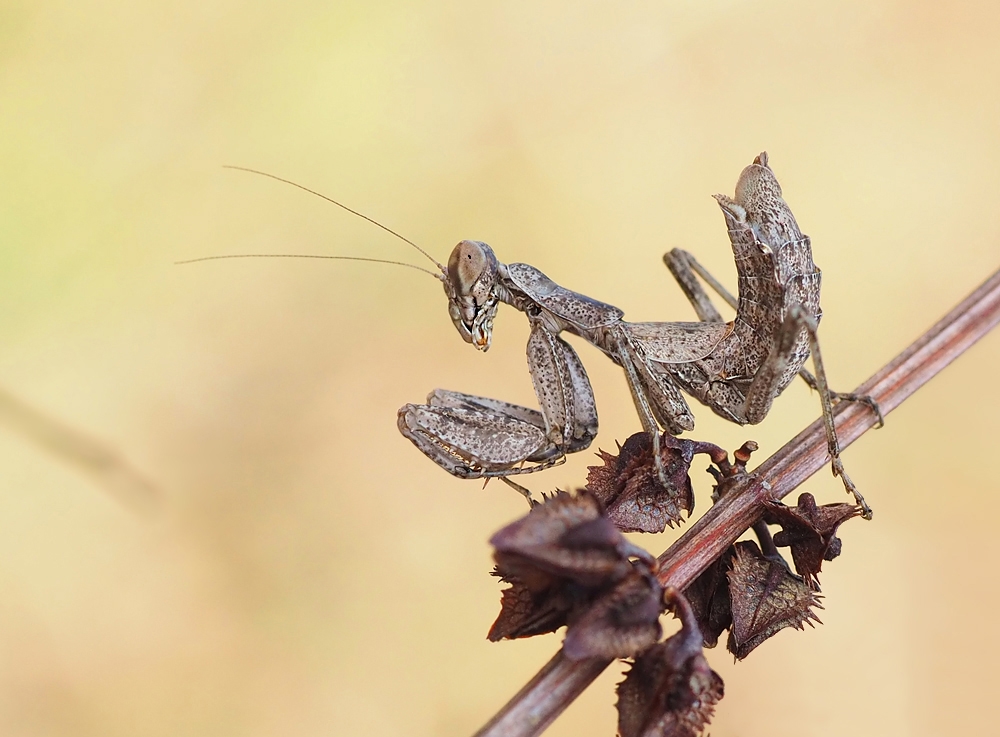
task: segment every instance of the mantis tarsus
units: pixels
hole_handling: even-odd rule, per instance
[[[820,393],[833,470],[870,519],[872,511],[843,469],[832,412],[832,399],[866,401],[877,414],[878,408],[869,398],[829,392],[815,331],[822,314],[819,305],[821,273],[812,260],[810,239],[801,233],[764,152],[741,172],[734,197],[715,195],[726,221],[738,271],[739,297],[735,299],[685,251],[674,249],[663,258],[695,309],[701,322],[626,322],[621,309],[561,287],[530,264],[502,264],[486,243],[465,240],[454,247],[446,267],[396,232],[377,224],[413,246],[436,265],[440,273],[430,272],[443,283],[453,324],[465,340],[484,352],[490,347],[493,321],[501,302],[527,315],[531,330],[527,347],[528,365],[540,410],[488,398],[439,389],[430,393],[426,404],[406,404],[398,412],[398,429],[429,458],[453,475],[463,478],[502,478],[532,501],[530,493],[508,477],[538,471],[562,462],[567,454],[588,448],[598,431],[596,402],[587,374],[576,352],[559,334],[566,331],[587,340],[623,368],[643,429],[651,434],[660,480],[668,486],[660,454],[660,427],[674,435],[694,428],[694,419],[681,391],[691,395],[723,417],[741,425],[761,423],[774,400],[799,373]],[[735,320],[725,323],[695,276],[702,278],[737,310]],[[801,370],[811,351],[817,376]],[[348,211],[374,221],[320,194]],[[303,189],[301,185],[265,174]]]

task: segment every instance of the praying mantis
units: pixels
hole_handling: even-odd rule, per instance
[[[733,197],[715,195],[726,222],[738,273],[738,298],[734,299],[688,252],[675,248],[663,259],[696,311],[700,322],[627,322],[621,309],[562,287],[530,264],[500,262],[488,244],[465,239],[455,246],[445,267],[413,242],[368,217],[308,188],[266,173],[249,170],[309,191],[403,239],[436,265],[438,272],[403,264],[432,274],[443,283],[452,322],[464,340],[485,353],[491,345],[493,322],[501,302],[524,314],[530,323],[526,360],[540,409],[443,389],[432,390],[425,404],[405,404],[398,412],[398,430],[429,458],[454,476],[467,479],[500,478],[533,502],[530,492],[509,477],[544,470],[589,447],[599,431],[596,401],[587,373],[576,351],[561,336],[565,331],[591,343],[622,368],[643,429],[651,436],[659,481],[669,487],[660,452],[660,428],[673,435],[694,429],[695,421],[683,393],[690,395],[722,417],[740,425],[757,424],[765,418],[773,401],[799,373],[820,395],[832,468],[870,520],[872,511],[847,474],[841,460],[832,410],[834,400],[865,401],[882,420],[878,407],[870,398],[829,391],[817,338],[821,273],[812,260],[810,239],[801,232],[764,152],[742,171]],[[697,279],[701,278],[737,310],[734,320],[725,322]],[[815,377],[802,369],[811,352],[816,369]],[[314,256],[320,258],[378,261],[359,257]]]
[[[833,397],[872,402],[866,398],[830,393],[817,340],[821,273],[812,260],[810,240],[800,230],[763,152],[740,174],[734,198],[715,195],[726,221],[738,271],[739,297],[736,301],[685,251],[675,249],[663,257],[702,322],[627,322],[621,309],[561,287],[531,265],[500,263],[487,244],[464,240],[454,248],[446,269],[440,266],[453,322],[465,341],[484,351],[490,347],[492,325],[499,303],[508,304],[527,316],[531,329],[527,348],[528,366],[541,411],[492,399],[438,389],[429,394],[426,405],[407,404],[398,411],[398,428],[426,455],[451,474],[464,478],[503,477],[542,470],[591,445],[598,427],[595,397],[581,360],[559,333],[570,332],[595,346],[623,369],[643,429],[651,435],[659,479],[668,486],[660,454],[659,427],[674,435],[694,428],[694,420],[682,390],[725,418],[741,425],[761,423],[774,400],[798,374],[812,351],[817,377],[804,376],[820,393],[833,470],[870,519],[871,510],[847,474],[841,461],[832,410]],[[696,278],[698,274],[737,309],[735,320],[725,323]]]

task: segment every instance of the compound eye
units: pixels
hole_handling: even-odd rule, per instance
[[[475,285],[489,264],[488,258],[481,244],[467,240],[459,243],[453,250],[449,259],[448,268],[449,277],[458,294],[467,295],[471,293]]]

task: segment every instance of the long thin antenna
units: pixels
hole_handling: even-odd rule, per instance
[[[247,258],[298,258],[344,260],[389,264],[402,266],[417,270],[430,275],[439,280],[444,277],[440,274],[436,273],[418,266],[402,262],[382,259],[362,257],[306,254],[235,254],[233,255],[215,255],[179,261],[175,261],[175,265],[180,265],[213,260]]]
[[[224,164],[223,168],[242,171],[266,177],[295,187],[314,195],[335,205],[346,211],[359,217],[395,236],[413,247],[431,261],[444,273],[446,269],[427,252],[412,241],[386,226],[371,218],[329,197],[293,181],[265,172],[245,167]]]

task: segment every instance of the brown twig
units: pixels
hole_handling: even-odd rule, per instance
[[[727,491],[726,495],[659,557],[661,582],[682,591],[760,517],[762,503],[769,498],[783,498],[829,461],[822,419],[816,421],[764,462],[744,482]],[[885,416],[1000,322],[1000,270],[904,351],[854,391],[876,399]],[[475,737],[532,737],[542,732],[612,661],[601,659],[572,662],[559,651],[478,733]],[[877,423],[874,413],[863,403],[839,404],[836,413],[837,433],[844,448]]]
[[[151,513],[159,501],[160,491],[110,446],[41,412],[0,387],[0,424],[33,441],[40,447],[88,474],[123,504],[138,513]]]

